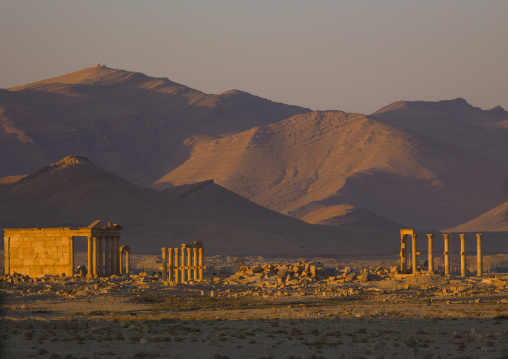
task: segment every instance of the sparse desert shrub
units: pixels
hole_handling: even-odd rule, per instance
[[[142,337],[140,335],[137,335],[129,337],[129,340],[132,342],[138,342],[140,341]]]
[[[303,333],[297,328],[293,328],[290,330],[290,334],[293,336],[301,335]]]
[[[134,354],[133,358],[138,359],[145,358],[149,358],[160,357],[160,355],[155,353],[142,352],[138,352]]]
[[[410,337],[406,343],[407,346],[410,347],[416,347],[417,343],[414,337]]]
[[[44,348],[43,349],[42,347],[38,349],[37,354],[39,355],[43,355],[49,352]]]

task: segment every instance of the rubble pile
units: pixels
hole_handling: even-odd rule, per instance
[[[143,278],[136,276],[132,278],[120,276],[114,276],[98,278],[94,279],[82,278],[78,276],[73,277],[61,275],[46,275],[42,277],[31,278],[31,277],[17,273],[9,274],[0,277],[0,287],[5,289],[10,288],[15,288],[18,294],[25,295],[40,295],[44,294],[65,297],[70,299],[80,297],[87,297],[88,295],[100,293],[104,294],[107,293],[128,292],[134,284],[134,286],[142,284]]]
[[[228,278],[224,279],[223,283],[229,285],[258,285],[262,284],[273,287],[284,285],[304,285],[324,280],[328,277],[323,268],[303,261],[292,264],[276,265],[270,264],[249,266],[241,266],[239,271]]]
[[[399,274],[397,265],[387,270],[380,266],[375,269],[363,268],[360,272],[356,272],[350,267],[344,267],[343,273],[335,274],[336,270],[325,270],[324,267],[303,261],[292,264],[269,264],[249,266],[242,266],[239,271],[228,278],[224,279],[223,283],[227,285],[262,285],[275,287],[278,286],[300,286],[318,282],[331,283],[360,282],[366,282],[374,280],[381,280],[386,277],[393,277]]]
[[[388,300],[418,298],[432,298],[444,300],[457,298],[475,300],[484,295],[496,296],[496,300],[506,300],[503,296],[508,293],[508,275],[501,274],[479,277],[442,276],[438,274],[424,273],[414,275],[400,273],[398,266],[355,269],[351,267],[335,268],[326,268],[319,263],[300,261],[295,263],[241,265],[238,272],[222,280],[218,277],[205,277],[204,281],[165,286],[161,276],[157,274],[140,273],[129,277],[117,276],[94,278],[83,278],[79,276],[50,275],[34,278],[15,273],[0,277],[0,288],[11,294],[30,297],[43,295],[48,298],[69,300],[84,299],[91,297],[114,295],[126,298],[141,291],[156,292],[160,294],[191,293],[195,295],[232,298],[245,297],[271,298],[275,297],[338,298],[364,298]]]

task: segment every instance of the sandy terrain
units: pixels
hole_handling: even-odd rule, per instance
[[[268,285],[262,280],[228,284],[228,280],[210,279],[206,282],[174,286],[165,285],[157,276],[139,276],[90,279],[49,277],[44,280],[7,279],[0,283],[5,297],[0,330],[5,356],[10,358],[303,358],[502,358],[508,354],[508,274],[489,274],[482,278],[472,277],[466,278],[425,275],[413,276],[391,275],[377,276],[368,281],[334,279],[328,278],[302,285]]]

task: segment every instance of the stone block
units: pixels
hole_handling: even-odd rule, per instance
[[[33,254],[34,252],[35,251],[33,246],[24,246],[20,248],[20,252],[24,254],[22,255],[29,254]]]
[[[78,322],[73,320],[71,320],[66,322],[66,328],[67,330],[78,329]]]
[[[32,329],[32,325],[30,321],[28,320],[21,320],[17,322],[17,327],[20,329]]]
[[[251,266],[251,271],[254,273],[258,273],[263,271],[263,268],[257,265],[252,267]]]
[[[56,329],[56,322],[54,321],[46,321],[45,324],[45,329],[48,330],[52,330]]]
[[[36,320],[32,319],[31,322],[32,328],[36,330],[45,329],[45,322],[40,320]]]
[[[13,256],[11,253],[10,266],[11,268],[20,267],[23,265],[22,260],[17,258],[13,258]]]

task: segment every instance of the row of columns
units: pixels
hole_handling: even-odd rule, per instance
[[[203,264],[203,247],[201,242],[196,242],[193,244],[182,244],[182,248],[162,248],[163,270],[163,281],[172,284],[186,283],[190,281],[203,281],[203,272],[205,268]]]
[[[119,274],[128,277],[130,276],[130,247],[129,247],[125,245],[119,248],[119,266],[120,264],[119,270]],[[125,252],[125,271],[123,271],[123,255]]]
[[[401,230],[401,250],[400,254],[401,260],[401,269],[402,273],[408,273],[408,253],[407,242],[408,230]],[[444,263],[445,275],[450,275],[450,257],[451,253],[450,244],[450,234],[443,234],[444,242]],[[483,276],[482,236],[482,233],[476,234],[477,240],[477,276]],[[460,234],[461,244],[461,249],[460,253],[461,257],[461,276],[465,277],[467,273],[466,262],[466,234]],[[411,232],[410,234],[412,238],[412,273],[416,273],[418,265],[417,256],[421,254],[417,250],[417,234]],[[429,272],[432,272],[434,267],[433,243],[434,235],[432,234],[427,234],[428,240],[428,262]]]
[[[122,251],[119,245],[120,236],[95,236],[93,237],[88,237],[88,272],[87,276],[96,278],[104,276],[117,275],[121,274],[121,259]],[[126,253],[126,258],[128,262],[129,250]],[[126,273],[128,273],[129,266],[127,264],[126,269]]]

